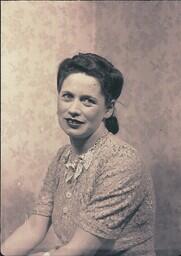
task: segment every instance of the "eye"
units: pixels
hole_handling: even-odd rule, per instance
[[[69,101],[73,98],[73,95],[70,93],[66,92],[67,93],[63,93],[61,97],[64,99],[62,100]]]
[[[89,97],[83,97],[82,100],[83,104],[86,106],[90,107],[96,104],[96,101],[93,99]]]

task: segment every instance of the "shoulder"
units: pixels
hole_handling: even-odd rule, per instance
[[[69,147],[70,149],[70,145],[68,144],[61,146],[58,150],[56,155],[56,159],[59,160],[60,160],[61,156],[66,152]]]
[[[130,163],[137,164],[141,162],[141,159],[137,150],[137,149],[117,136],[115,135],[109,134],[109,135],[104,145],[102,146],[101,153],[103,160],[109,164],[109,163],[113,165],[116,164]]]
[[[49,168],[53,168],[58,164],[61,159],[61,158],[65,151],[67,151],[67,148],[69,148],[69,145],[67,144],[62,146],[57,150],[57,152],[54,156],[49,166]]]
[[[134,147],[128,143],[116,136],[111,134],[110,133],[105,142],[101,147],[99,153],[99,158],[96,160],[98,164],[96,170],[96,178],[102,179],[109,178],[110,182],[114,182],[112,181],[118,182],[119,180],[132,179],[140,179],[143,175],[143,170],[144,170],[141,159],[138,152],[135,147]]]

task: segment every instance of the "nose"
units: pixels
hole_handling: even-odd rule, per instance
[[[68,110],[69,113],[72,117],[79,116],[81,113],[80,107],[80,103],[78,99],[75,99],[70,106]]]

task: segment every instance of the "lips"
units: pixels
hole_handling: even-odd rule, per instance
[[[81,121],[76,119],[68,118],[64,118],[68,121],[67,122],[74,124],[82,124],[85,123]]]
[[[65,118],[66,121],[69,127],[76,129],[80,127],[84,122],[81,121],[76,119],[70,118]]]

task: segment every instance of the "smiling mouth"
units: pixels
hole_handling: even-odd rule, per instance
[[[69,125],[74,126],[79,126],[85,122],[82,122],[76,119],[69,118],[65,118],[65,119]]]

